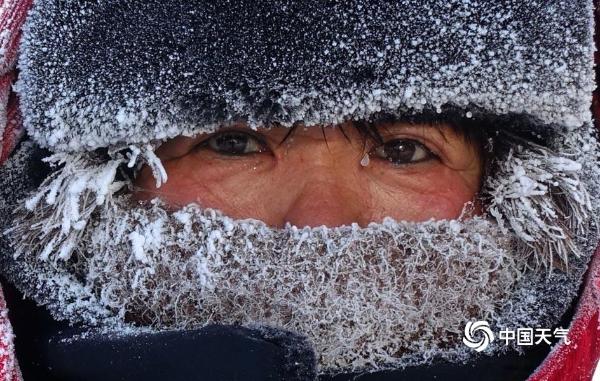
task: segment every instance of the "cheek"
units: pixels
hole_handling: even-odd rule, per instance
[[[480,186],[480,171],[456,171],[441,165],[436,165],[422,170],[418,170],[407,173],[389,175],[389,171],[383,171],[378,174],[380,180],[375,182],[371,192],[374,196],[373,208],[374,212],[372,219],[379,220],[388,216],[399,220],[414,221],[418,222],[432,219],[454,219],[460,216],[464,206],[467,202],[474,201]]]
[[[215,160],[208,158],[199,159],[191,154],[183,157],[162,163],[170,179],[157,190],[151,171],[146,167],[141,171],[136,180],[136,184],[141,190],[135,193],[135,197],[139,200],[149,200],[158,196],[173,208],[184,206],[193,203],[206,207],[217,209],[234,218],[255,218],[262,219],[267,217],[265,208],[259,208],[255,200],[262,199],[261,194],[270,180],[264,175],[269,172],[272,165],[269,159],[264,158],[240,160],[227,159],[221,160]]]
[[[450,189],[446,190],[438,190],[428,194],[418,193],[414,194],[410,197],[408,205],[414,205],[414,210],[412,210],[412,216],[411,220],[416,221],[423,221],[432,218],[437,220],[446,219],[455,219],[459,217],[466,203],[474,200],[474,194],[470,192],[459,189]]]

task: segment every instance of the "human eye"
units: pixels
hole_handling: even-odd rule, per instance
[[[267,145],[263,140],[258,137],[246,132],[237,130],[235,131],[226,131],[215,133],[204,141],[200,146],[203,148],[207,148],[219,154],[231,156],[239,156],[270,151]]]
[[[402,138],[390,140],[374,148],[370,153],[381,159],[386,160],[396,165],[413,164],[430,160],[436,158],[436,155],[431,152],[423,143],[413,139]]]

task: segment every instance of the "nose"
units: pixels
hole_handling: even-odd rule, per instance
[[[315,227],[324,225],[330,227],[349,225],[353,223],[357,223],[362,224],[363,220],[360,208],[361,200],[359,200],[355,190],[348,188],[346,184],[341,184],[336,182],[339,176],[333,179],[321,180],[313,178],[307,181],[299,194],[289,207],[285,216],[285,222],[300,227]]]
[[[351,147],[346,140],[330,138],[327,145],[319,135],[313,139],[306,139],[305,144],[295,146],[285,160],[289,165],[286,169],[286,176],[294,190],[287,200],[287,206],[284,210],[283,223],[288,223],[300,227],[315,227],[324,225],[330,227],[349,225],[355,223],[362,225],[368,220],[369,208],[369,193],[360,179],[360,160],[357,156],[356,149]]]

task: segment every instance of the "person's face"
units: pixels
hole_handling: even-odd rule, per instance
[[[290,129],[279,127],[254,131],[240,124],[211,134],[204,134],[193,138],[180,136],[164,143],[156,152],[170,179],[157,190],[150,168],[144,167],[136,178],[136,198],[142,200],[159,197],[173,208],[196,202],[201,207],[217,209],[234,219],[253,218],[278,228],[288,223],[299,227],[324,225],[330,227],[358,223],[361,227],[390,217],[399,220],[420,222],[431,219],[451,219],[459,216],[466,202],[473,201],[481,185],[482,165],[479,149],[448,126],[436,126],[395,123],[386,123],[378,127],[383,140],[383,145],[364,139],[360,132],[349,124],[334,128],[300,127],[285,139]]]

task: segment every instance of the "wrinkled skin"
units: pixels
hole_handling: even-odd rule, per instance
[[[335,127],[311,128],[298,127],[286,140],[289,129],[280,127],[255,131],[241,124],[221,129],[216,133],[189,137],[179,136],[164,143],[157,151],[169,176],[168,182],[157,189],[150,168],[144,167],[136,177],[137,198],[143,200],[158,196],[171,206],[178,207],[191,203],[220,210],[234,218],[256,218],[276,228],[288,223],[298,226],[339,226],[354,223],[364,226],[371,222],[380,222],[384,217],[417,222],[432,219],[449,219],[458,217],[466,203],[475,200],[481,185],[483,166],[479,148],[448,125],[433,126],[421,124],[388,123],[377,126],[385,144],[381,145],[369,139],[365,140],[359,131],[348,124]]]

